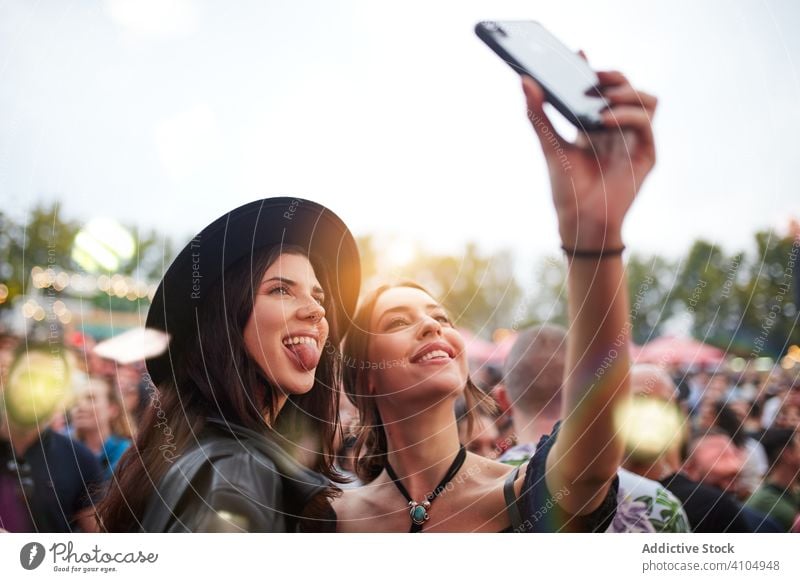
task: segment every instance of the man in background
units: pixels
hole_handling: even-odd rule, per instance
[[[512,411],[512,420],[518,444],[504,453],[499,461],[516,465],[524,463],[532,456],[541,437],[550,433],[561,416],[561,398],[566,356],[566,329],[553,325],[541,325],[522,331],[518,336],[505,362],[505,384],[499,396],[506,400]],[[619,479],[618,508],[608,532],[690,532],[688,521],[679,501],[659,483],[620,468],[618,472]]]

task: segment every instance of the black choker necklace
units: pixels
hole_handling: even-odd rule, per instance
[[[409,508],[409,514],[412,521],[409,533],[417,533],[421,531],[424,523],[430,518],[428,511],[430,509],[432,501],[443,491],[447,485],[455,476],[463,465],[466,458],[466,451],[463,445],[460,445],[459,450],[453,462],[447,471],[441,482],[435,487],[433,491],[427,494],[421,503],[414,501],[409,494],[407,490],[400,480],[387,459],[385,466],[387,473],[395,485],[408,502]]]

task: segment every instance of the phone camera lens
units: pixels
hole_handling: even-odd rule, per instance
[[[496,22],[488,21],[483,23],[486,30],[492,33],[496,33],[502,36],[507,36],[504,30]]]

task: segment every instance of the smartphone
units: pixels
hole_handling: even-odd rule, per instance
[[[485,21],[477,24],[475,28],[476,35],[516,71],[533,77],[544,90],[546,100],[583,132],[602,128],[601,112],[607,105],[603,98],[590,92],[600,83],[596,74],[580,56],[572,51],[536,21]]]

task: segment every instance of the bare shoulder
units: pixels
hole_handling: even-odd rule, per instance
[[[484,490],[493,490],[498,488],[502,488],[508,478],[511,478],[516,470],[516,476],[514,479],[514,488],[515,496],[519,496],[522,490],[523,484],[528,466],[528,462],[523,463],[517,467],[516,466],[485,458],[475,455],[472,463],[468,464],[467,471],[476,476],[475,485]]]
[[[386,531],[391,524],[391,512],[387,512],[383,501],[384,495],[383,487],[379,484],[368,484],[357,488],[347,489],[343,491],[342,495],[333,501],[333,507],[337,517],[337,532],[371,532]]]
[[[511,465],[470,453],[467,458],[463,471],[475,480],[476,484],[485,485],[489,487],[495,487],[498,480],[503,481],[511,475],[514,471],[515,467]]]
[[[341,495],[333,500],[332,504],[337,516],[337,520],[341,523],[349,520],[360,513],[364,511],[364,504],[368,501],[365,493],[366,487],[362,486],[356,488],[344,489]]]

